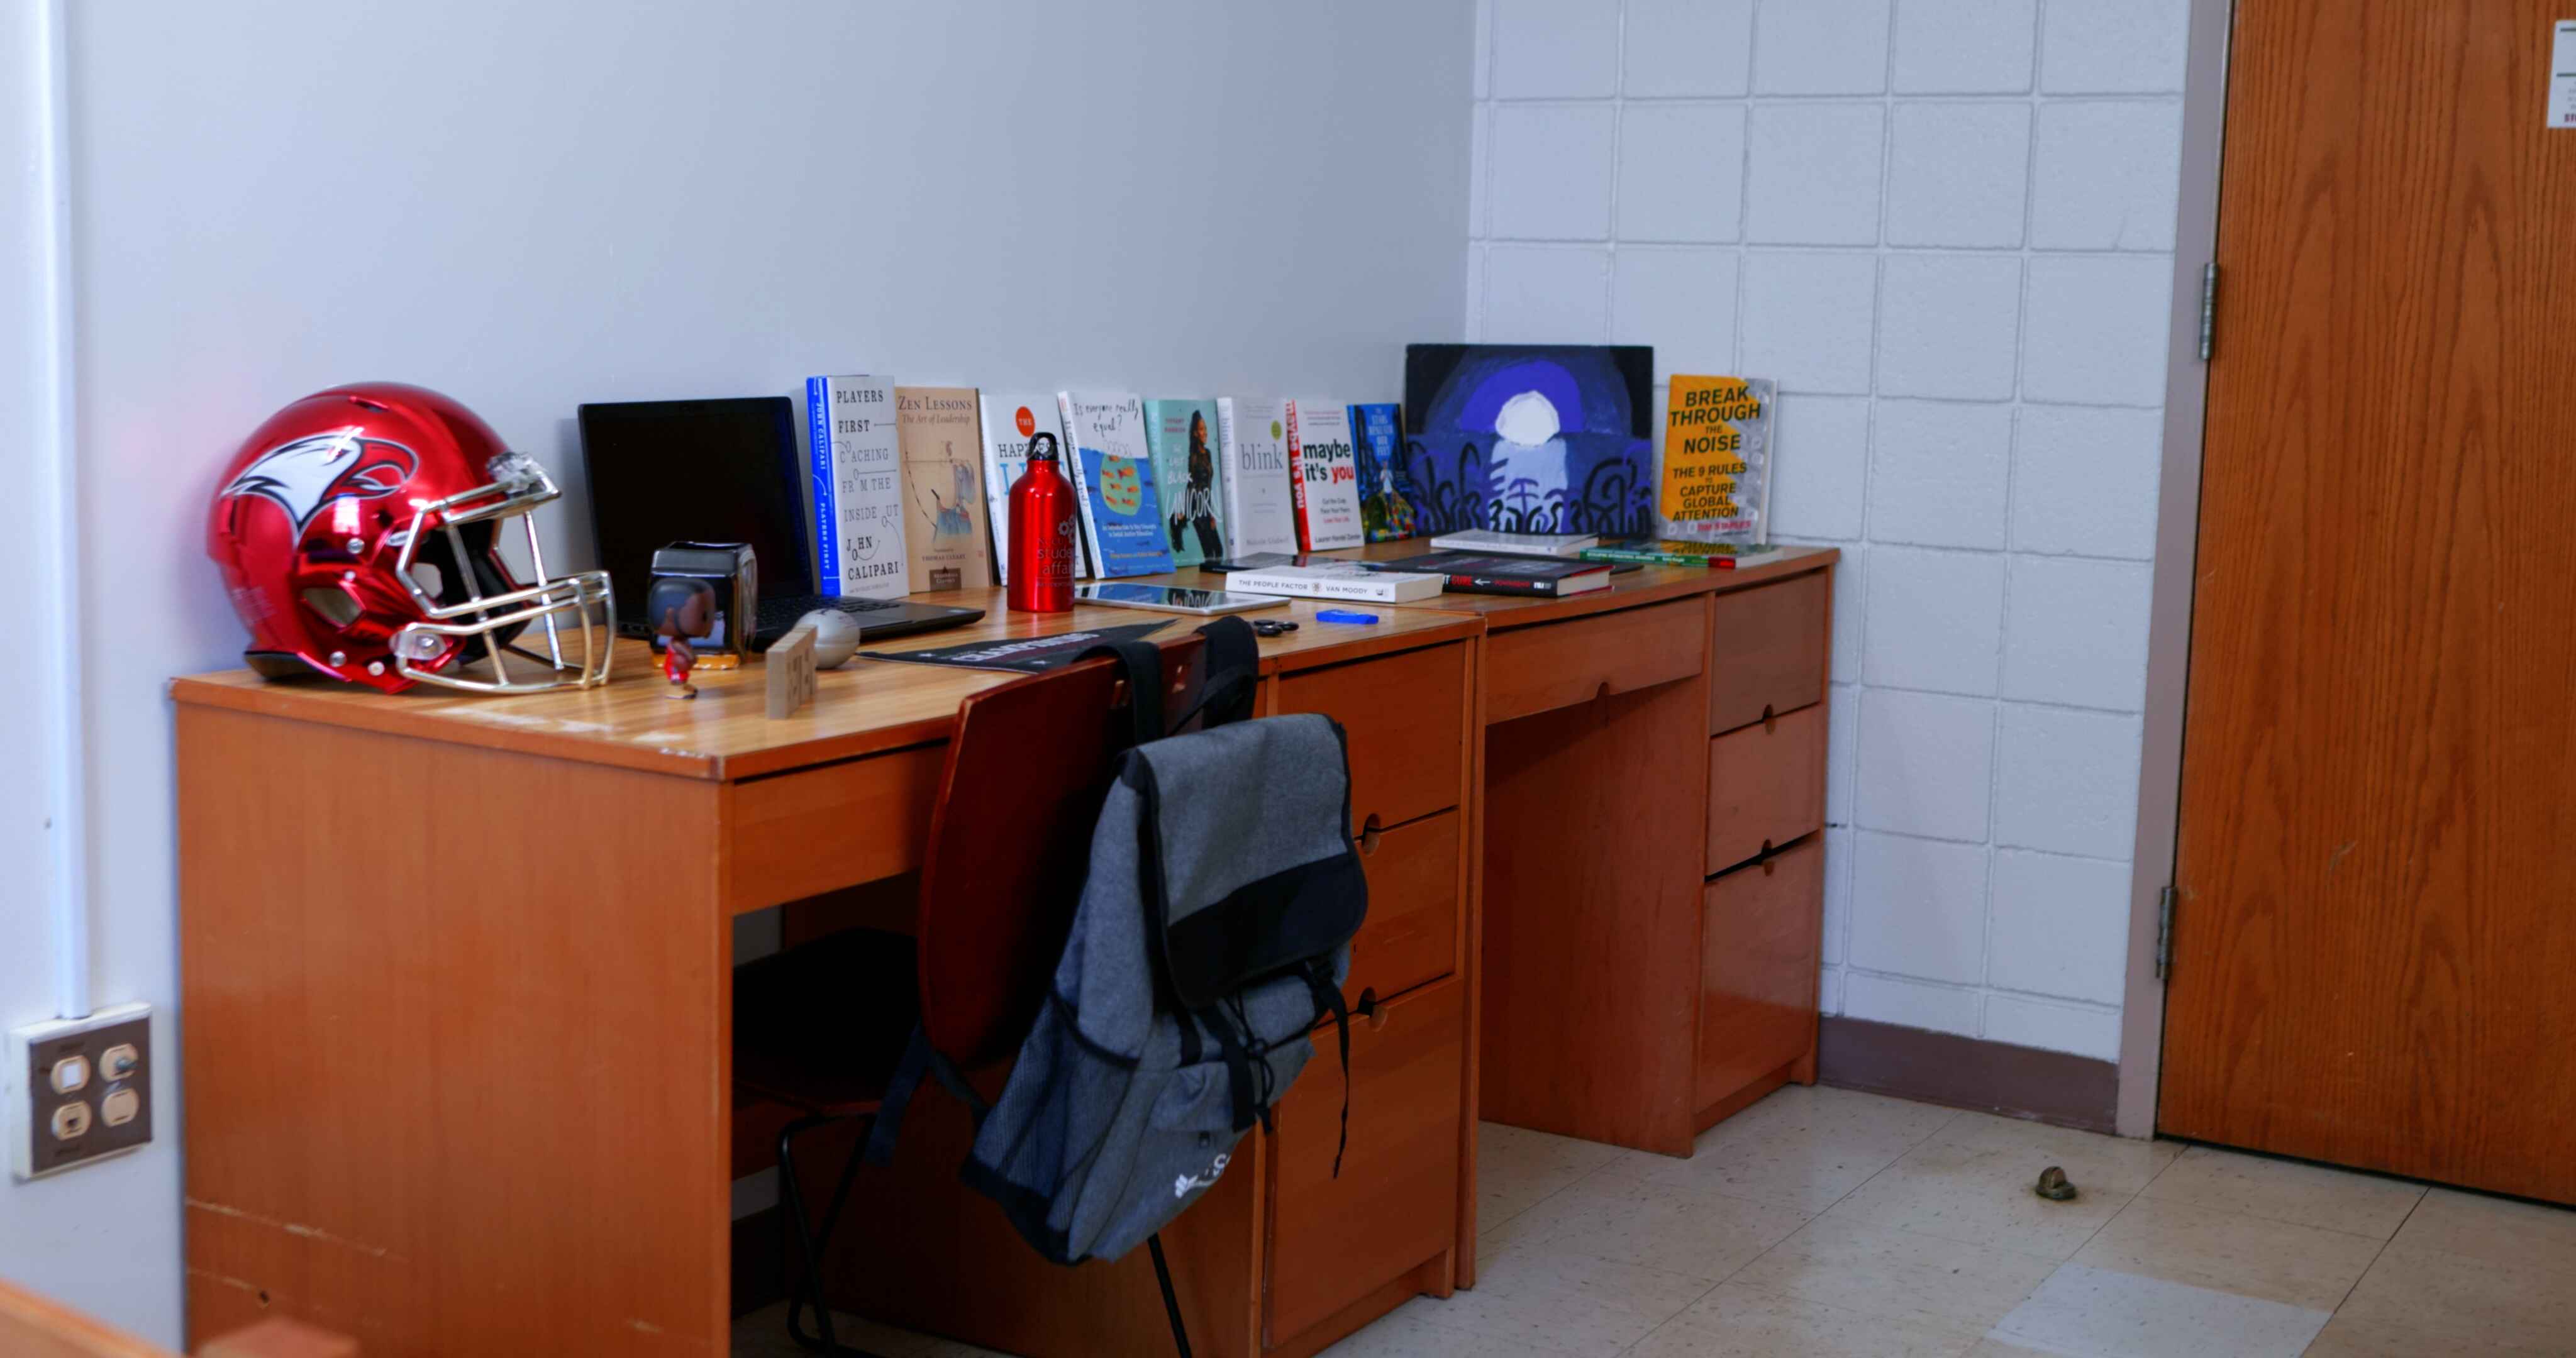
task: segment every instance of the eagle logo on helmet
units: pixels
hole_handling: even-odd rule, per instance
[[[299,534],[324,504],[343,497],[370,499],[394,495],[412,478],[418,466],[412,450],[401,443],[344,432],[304,437],[274,448],[255,459],[218,493],[219,498],[253,495],[267,498],[287,512]]]

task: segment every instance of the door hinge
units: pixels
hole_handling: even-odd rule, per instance
[[[2171,969],[2174,910],[2177,892],[2171,884],[2162,889],[2159,902],[2159,913],[2154,965],[2154,977],[2160,980],[2168,978]]]
[[[2200,360],[2205,363],[2211,360],[2214,348],[2214,335],[2219,269],[2215,261],[2205,263],[2202,281],[2198,353]]]

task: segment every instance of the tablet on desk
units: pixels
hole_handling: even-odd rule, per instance
[[[1220,590],[1115,582],[1076,585],[1076,602],[1200,615],[1228,614],[1286,605],[1287,598],[1233,593]]]

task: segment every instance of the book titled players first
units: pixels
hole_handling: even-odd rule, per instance
[[[820,592],[829,595],[899,600],[909,591],[894,385],[884,377],[862,376],[813,376],[806,387]]]

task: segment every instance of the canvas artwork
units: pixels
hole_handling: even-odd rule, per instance
[[[1522,533],[1595,533],[1607,536],[1638,536],[1654,531],[1657,486],[1651,433],[1652,349],[1647,346],[1577,346],[1422,344],[1407,347],[1404,409],[1404,468],[1412,484],[1421,532],[1430,535],[1475,529]]]

